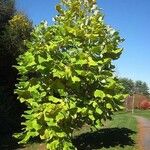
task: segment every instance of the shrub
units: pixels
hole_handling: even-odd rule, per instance
[[[146,100],[143,100],[140,104],[140,108],[143,109],[149,109],[150,107],[150,102]]]

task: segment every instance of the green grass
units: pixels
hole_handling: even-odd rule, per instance
[[[138,150],[136,143],[137,124],[136,118],[130,113],[122,112],[118,112],[113,116],[113,120],[105,122],[105,127],[97,132],[85,134],[83,136],[79,137],[79,140],[83,140],[83,141],[77,141],[81,144],[76,146],[79,147],[79,150],[81,145],[81,150],[84,149],[89,149],[85,146],[90,145],[91,149],[90,150],[94,149],[95,150]],[[86,139],[84,140],[82,139]],[[85,129],[84,130],[85,132]]]
[[[125,127],[130,129],[134,131],[137,131],[136,125],[137,127],[137,122],[135,118],[131,113],[123,112],[119,112],[117,113],[113,116],[113,120],[110,121],[109,126],[110,127]]]
[[[135,110],[134,116],[135,115],[136,115],[144,117],[148,119],[150,119],[150,110]]]
[[[134,116],[141,116],[150,119],[150,110],[135,110],[133,116],[132,113],[130,112],[119,112],[115,113],[112,120],[111,121],[107,121],[105,122],[105,126],[98,131],[92,132],[90,132],[90,130],[89,126],[85,125],[82,129],[75,132],[76,137],[73,141],[76,147],[78,147],[78,150],[127,150],[138,150],[136,142],[138,140],[136,139],[137,133],[136,135],[137,129],[137,122],[135,117]],[[16,150],[45,150],[45,145],[43,144],[37,143],[33,143],[25,146],[25,148],[19,148]],[[13,147],[11,146],[17,147],[17,145],[14,145],[14,139],[10,139],[6,137],[2,136],[1,139],[0,146],[5,147],[8,147],[6,146]]]
[[[105,127],[99,130],[92,133],[89,132],[89,126],[83,126],[85,127],[80,130],[79,129],[76,133],[76,137],[77,136],[73,141],[75,145],[78,149],[79,150],[87,149],[88,150],[138,150],[138,148],[136,146],[136,135],[137,129],[136,127],[137,123],[135,118],[131,113],[119,112],[120,113],[116,113],[113,117],[113,120],[105,122]],[[24,149],[21,150],[45,150],[43,145],[35,144],[31,144],[33,145],[29,145]]]
[[[128,144],[130,145],[124,145],[122,148],[122,145],[120,145],[113,147],[107,148],[103,148],[100,150],[107,150],[105,149],[110,150],[138,150],[136,143],[137,123],[136,118],[130,113],[122,112],[118,112],[120,113],[116,113],[113,118],[113,120],[108,122],[107,125],[108,123],[108,127],[113,128],[125,128],[132,132],[133,130],[133,133],[129,133],[129,138],[123,139],[126,140],[130,140],[125,142],[129,143],[127,142],[131,143],[130,142],[132,143],[133,141],[133,145],[131,144],[132,145]]]

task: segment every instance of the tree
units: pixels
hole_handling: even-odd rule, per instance
[[[5,80],[5,83],[9,83],[9,86],[13,86],[14,88],[14,85],[9,79],[10,76],[15,79],[14,80],[13,82],[15,82],[16,76],[16,69],[12,68],[13,67],[11,66],[16,64],[16,58],[26,50],[26,48],[24,44],[24,40],[29,39],[31,31],[32,31],[32,24],[30,20],[23,14],[16,11],[15,8],[15,1],[13,0],[0,0],[0,25],[1,23],[0,30],[0,67],[1,77],[4,82]],[[14,71],[14,76],[13,74]]]
[[[104,23],[103,16],[96,4],[95,0],[63,0],[56,7],[58,15],[55,19],[55,24],[51,26],[47,26],[46,23],[42,23],[33,31],[31,41],[27,42],[28,51],[18,58],[18,65],[15,67],[18,69],[20,76],[16,91],[18,98],[21,102],[25,102],[28,106],[28,110],[24,114],[26,121],[23,122],[24,128],[23,132],[15,136],[21,139],[20,143],[25,143],[34,137],[38,137],[47,143],[47,149],[54,150],[63,150],[76,149],[71,141],[73,131],[83,126],[85,123],[91,125],[91,128],[100,128],[103,120],[111,119],[112,112],[120,109],[124,96],[121,92],[122,86],[118,83],[118,79],[113,74],[114,71],[112,63],[113,60],[118,59],[123,50],[117,46],[123,40],[119,37],[119,33]]]
[[[124,86],[123,93],[127,94],[132,95],[134,91],[135,85],[134,81],[131,79],[125,78],[121,78],[119,79],[122,85]]]
[[[139,80],[138,81],[134,81],[131,79],[125,78],[121,78],[119,79],[121,84],[122,84],[124,88],[123,93],[127,94],[132,95],[133,93],[140,94],[147,96],[149,95],[149,89],[147,83]]]
[[[142,94],[146,96],[150,95],[149,94],[149,89],[147,84],[145,83],[147,82],[143,82],[139,80],[135,82],[136,92],[140,94]]]
[[[0,0],[0,35],[1,35],[5,27],[5,26],[14,14],[16,10],[15,9],[15,4],[14,0]]]
[[[13,90],[9,88],[7,88],[7,84],[9,81],[8,79],[7,81],[6,75],[7,77],[11,76],[10,71],[7,75],[6,72],[8,70],[9,58],[5,57],[4,56],[5,53],[3,52],[4,48],[4,44],[3,37],[4,33],[6,30],[6,28],[5,28],[8,23],[8,22],[13,16],[15,12],[14,1],[10,0],[0,0],[0,80],[1,78],[0,83],[0,129],[1,127],[0,133],[6,133],[11,132],[15,125],[13,123],[15,122],[17,117],[14,118],[13,112],[12,114],[12,108],[14,111],[14,107],[11,107],[13,102],[12,94],[13,96]],[[11,122],[8,121],[11,120]],[[17,105],[16,106],[17,108]]]
[[[29,36],[30,38],[30,34],[32,30],[32,22],[23,14],[19,12],[15,14],[12,18],[13,19],[10,19],[7,26],[6,27],[6,31],[4,33],[4,39],[6,39],[5,44],[7,43],[7,51],[5,52],[6,56],[8,54],[15,58],[16,58],[21,54],[25,52],[26,48],[24,44],[24,40],[28,39]]]
[[[1,127],[0,133],[11,134],[12,132],[20,127],[20,116],[24,109],[24,106],[21,104],[16,100],[16,96],[14,93],[15,84],[18,82],[16,81],[17,75],[17,69],[16,69],[11,66],[16,65],[16,58],[21,54],[26,51],[26,47],[24,44],[24,40],[28,39],[30,38],[30,34],[32,30],[32,24],[26,16],[20,13],[15,10],[15,1],[11,0],[0,0],[0,80],[0,112],[0,129]]]
[[[4,40],[3,36],[6,29],[7,28],[5,28],[8,23],[8,22],[13,16],[15,12],[15,4],[13,0],[0,0],[0,56],[3,55],[4,43],[3,45],[4,41],[2,40]]]
[[[21,54],[26,51],[27,48],[26,47],[24,43],[25,40],[30,38],[30,34],[32,30],[32,24],[30,20],[24,15],[18,12],[10,15],[14,15],[7,18],[12,18],[9,20],[5,23],[5,28],[0,32],[2,33],[0,36],[0,67],[1,79],[5,85],[13,88],[14,90],[14,85],[16,82],[17,70],[11,66],[16,65],[16,58]],[[3,6],[7,5],[7,3],[3,3],[6,4]],[[6,14],[9,13],[4,11]]]

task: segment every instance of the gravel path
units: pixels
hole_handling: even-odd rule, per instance
[[[150,150],[150,120],[147,119],[139,116],[134,116],[137,118],[138,124],[138,129],[139,133],[138,137],[140,150]]]

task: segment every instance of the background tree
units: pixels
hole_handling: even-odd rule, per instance
[[[146,82],[140,81],[141,80],[135,81],[131,80],[133,79],[123,78],[121,78],[119,79],[121,83],[124,87],[124,88],[123,92],[127,94],[132,95],[133,93],[140,94],[147,96],[149,95],[149,88]]]
[[[124,86],[123,93],[127,94],[132,95],[134,90],[134,85],[135,85],[133,80],[126,78],[121,78],[119,79],[122,85]]]
[[[8,20],[10,20],[14,14],[16,10],[15,11],[15,7],[14,2],[15,4],[14,0],[0,0],[0,35],[2,35],[4,30],[5,30],[5,26],[8,22]],[[1,46],[0,48],[2,48]]]
[[[11,67],[16,64],[16,58],[21,54],[26,51],[26,48],[24,44],[24,40],[29,39],[31,31],[32,31],[32,24],[26,16],[20,13],[15,13],[14,15],[8,22],[5,26],[5,31],[4,29],[3,34],[1,37],[1,47],[2,45],[1,54],[1,70],[2,68],[1,72],[3,76],[3,81],[6,81],[8,86],[11,87],[11,85],[14,89],[14,83],[16,83],[16,79],[17,71],[15,68]]]
[[[149,94],[149,89],[147,83],[139,80],[135,82],[135,86],[136,90],[137,93],[142,94],[146,96],[150,95]]]
[[[14,129],[18,129],[18,127],[20,123],[20,115],[23,111],[23,105],[20,104],[16,99],[16,95],[14,95],[14,88],[16,83],[17,73],[18,73],[16,69],[11,66],[16,65],[16,58],[21,54],[26,51],[26,48],[23,41],[30,38],[30,33],[32,29],[32,24],[26,16],[21,13],[17,12],[15,9],[15,1],[11,0],[0,0],[0,52],[0,104],[0,133],[8,133],[13,132]]]
[[[5,26],[5,30],[3,36],[4,46],[7,46],[7,50],[6,52],[6,47],[4,47],[5,51],[4,50],[5,55],[9,55],[13,58],[15,59],[21,54],[25,52],[26,48],[24,44],[24,40],[28,39],[32,30],[32,24],[27,17],[23,14],[19,12],[16,12],[13,17],[9,20],[7,25]]]
[[[38,137],[47,143],[47,149],[54,150],[64,150],[75,149],[71,141],[73,131],[83,126],[85,123],[90,125],[91,129],[100,128],[103,120],[111,119],[112,112],[120,109],[124,95],[120,92],[122,88],[118,82],[118,80],[114,75],[114,67],[111,62],[119,57],[123,50],[119,48],[119,44],[122,40],[119,35],[119,33],[104,23],[103,16],[96,4],[96,0],[63,0],[56,7],[58,15],[55,19],[55,24],[51,26],[47,26],[45,22],[41,24],[33,31],[31,41],[27,42],[28,51],[18,58],[18,65],[15,67],[18,69],[20,76],[16,91],[18,98],[21,102],[25,102],[28,106],[28,109],[23,116],[27,119],[23,123],[25,126],[24,131],[16,136],[21,139],[21,143],[25,143],[34,137]]]

